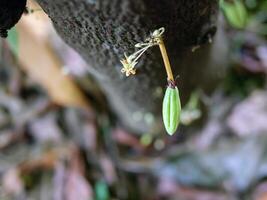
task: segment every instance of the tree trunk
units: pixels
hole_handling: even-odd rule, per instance
[[[167,83],[165,70],[158,48],[150,49],[137,66],[137,75],[127,78],[120,71],[122,67],[120,61],[124,53],[129,54],[133,53],[135,44],[145,39],[150,32],[161,27],[166,27],[164,38],[175,75],[179,75],[178,84],[183,102],[194,88],[199,87],[206,89],[211,89],[218,79],[218,68],[209,64],[212,45],[206,45],[195,53],[190,50],[195,45],[207,43],[209,35],[213,36],[216,31],[218,4],[218,0],[103,0],[38,0],[39,3],[52,20],[56,29],[62,38],[72,47],[77,50],[90,65],[90,71],[97,80],[105,92],[112,107],[125,126],[136,131],[149,131],[155,126],[161,118],[162,97]]]

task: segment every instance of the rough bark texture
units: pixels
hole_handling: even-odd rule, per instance
[[[174,71],[175,74],[180,76],[178,83],[182,95],[185,99],[194,87],[200,87],[207,88],[213,85],[213,80],[217,79],[213,70],[209,69],[211,67],[207,62],[211,46],[207,46],[199,50],[195,53],[191,53],[191,47],[200,43],[206,43],[208,34],[214,35],[217,21],[218,0],[37,0],[52,20],[58,32],[66,42],[80,53],[90,65],[90,71],[100,84],[106,93],[112,107],[126,126],[138,131],[148,131],[151,126],[159,119],[161,120],[161,113],[162,97],[166,84],[166,75],[158,48],[151,49],[142,59],[138,66],[138,75],[127,78],[120,72],[121,68],[120,60],[124,53],[131,54],[134,50],[134,44],[144,40],[150,32],[160,27],[165,27],[166,31],[164,37]]]

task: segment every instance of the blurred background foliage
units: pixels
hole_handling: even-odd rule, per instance
[[[261,200],[267,199],[267,99],[266,84],[267,62],[267,0],[220,0],[221,13],[220,20],[224,20],[223,29],[229,41],[229,64],[225,78],[212,94],[208,95],[200,88],[192,93],[190,100],[182,110],[182,126],[173,138],[162,132],[144,133],[137,136],[124,129],[110,111],[104,95],[93,79],[88,77],[88,66],[74,51],[64,44],[54,31],[48,17],[41,11],[36,3],[30,1],[28,6],[33,11],[23,17],[17,26],[9,32],[8,40],[1,40],[0,69],[0,199],[7,200],[15,199],[20,200],[36,199],[45,200],[76,200],[141,199],[216,200],[246,199]],[[145,116],[145,120],[151,120],[152,116]],[[136,118],[141,117],[136,113]]]

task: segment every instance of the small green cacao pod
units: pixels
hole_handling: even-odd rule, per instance
[[[178,127],[180,120],[181,106],[178,88],[175,86],[176,85],[172,83],[167,87],[163,101],[163,105],[162,109],[163,119],[164,125],[166,130],[169,135],[173,135],[176,131]]]
[[[246,8],[244,4],[241,0],[221,0],[220,2],[220,6],[229,24],[235,28],[242,29],[246,26],[248,18],[248,14]]]

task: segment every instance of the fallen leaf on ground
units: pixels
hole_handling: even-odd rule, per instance
[[[251,96],[243,101],[243,102],[237,104],[233,110],[230,116],[228,117],[227,122],[228,125],[233,132],[240,136],[246,136],[252,134],[267,134],[267,93],[264,91],[255,91],[257,92],[253,92]]]

